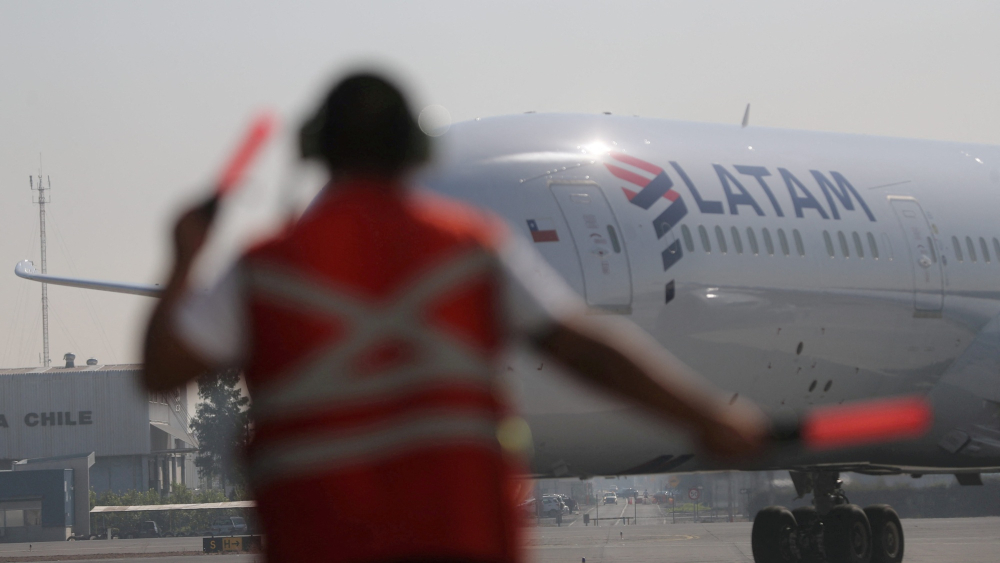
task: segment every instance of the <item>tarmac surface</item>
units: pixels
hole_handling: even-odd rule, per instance
[[[561,527],[556,527],[554,519],[543,519],[539,526],[530,528],[525,536],[529,546],[528,563],[581,563],[585,557],[587,563],[702,563],[752,561],[750,538],[752,524],[748,522],[727,522],[727,516],[721,513],[713,523],[709,514],[701,514],[697,523],[688,515],[678,515],[674,524],[674,516],[657,505],[629,505],[622,503],[600,507],[600,526],[584,526],[582,515],[566,516]],[[0,544],[0,563],[15,561],[59,561],[82,560],[93,562],[138,563],[194,563],[208,556],[212,563],[263,563],[263,557],[249,554],[201,555],[202,538],[157,538],[153,539],[35,543],[28,550],[28,544]],[[975,562],[1000,560],[1000,517],[984,518],[925,519],[903,520],[905,539],[905,563]],[[637,523],[623,524],[621,518],[637,516]],[[592,508],[583,512],[595,518],[598,512]]]
[[[585,557],[587,563],[683,563],[752,562],[751,537],[752,522],[728,522],[728,515],[720,512],[712,523],[710,514],[701,514],[698,522],[693,522],[691,514],[677,516],[657,505],[628,505],[620,500],[620,505],[600,506],[600,527],[584,526],[582,516],[565,517],[561,527],[554,527],[554,519],[543,519],[541,525],[529,531],[530,563],[581,563]],[[940,563],[1000,561],[1000,517],[983,518],[907,519],[902,520],[904,535],[904,562],[909,563]],[[639,516],[626,525],[621,522],[622,517]],[[597,512],[592,509],[583,511],[594,518]]]

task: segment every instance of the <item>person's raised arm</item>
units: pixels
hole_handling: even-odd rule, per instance
[[[144,342],[143,373],[143,382],[148,389],[155,391],[173,389],[217,367],[190,349],[177,334],[174,318],[179,304],[188,292],[188,279],[193,263],[206,240],[213,216],[212,210],[204,204],[188,211],[181,216],[174,229],[174,263],[166,285],[149,321]]]

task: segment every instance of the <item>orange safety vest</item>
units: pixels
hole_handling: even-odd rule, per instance
[[[249,297],[251,351],[245,375],[254,401],[255,434],[248,452],[251,475],[265,532],[269,562],[333,560],[346,562],[440,560],[495,562],[519,562],[514,477],[517,465],[498,443],[497,428],[507,411],[494,383],[495,360],[506,336],[501,314],[499,265],[494,248],[503,231],[498,222],[462,204],[369,183],[353,183],[322,196],[311,211],[284,234],[251,250],[243,260]]]

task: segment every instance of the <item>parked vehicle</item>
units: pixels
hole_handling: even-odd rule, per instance
[[[224,536],[245,535],[248,531],[244,518],[234,516],[221,519],[213,523],[207,535],[216,536]]]
[[[91,528],[91,534],[87,537],[76,537],[71,539],[87,539],[91,540],[106,539],[117,539],[121,537],[121,534],[119,529],[115,527],[109,528]]]
[[[146,538],[163,537],[160,530],[155,521],[149,520],[141,523],[138,529],[121,530],[117,536],[125,539]]]
[[[548,496],[542,496],[542,516],[547,516],[551,518],[555,518],[558,515],[563,513],[563,505],[561,500],[557,498]]]
[[[672,495],[665,491],[660,491],[662,492],[657,492],[653,494],[653,498],[655,502],[662,504],[668,503],[672,499]]]
[[[578,511],[578,502],[567,495],[563,494],[558,495],[571,513]]]
[[[556,502],[559,508],[560,514],[569,514],[570,510],[568,504],[565,502],[564,495],[554,494],[549,494],[547,495],[543,495],[543,498],[548,498]]]
[[[555,517],[564,513],[564,505],[556,498],[551,495],[544,495],[542,501],[541,512],[538,514],[543,517]],[[528,514],[532,516],[536,515],[535,499],[529,499],[520,505]]]

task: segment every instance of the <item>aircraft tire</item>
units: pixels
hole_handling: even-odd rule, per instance
[[[862,509],[855,504],[835,506],[823,519],[824,529],[824,546],[827,559],[829,563],[871,563],[873,546],[871,527],[867,517]]]
[[[822,552],[822,543],[823,533],[822,522],[814,506],[804,506],[793,509],[792,513],[795,518],[797,526],[798,549],[801,563],[822,563],[824,559]]]
[[[904,550],[904,534],[898,515],[890,505],[873,505],[863,509],[869,520],[872,531],[873,547],[871,563],[902,563]]]
[[[759,511],[755,517],[752,530],[752,551],[755,563],[797,563],[799,559],[795,543],[796,521],[791,511],[783,507],[777,506],[769,506]]]

